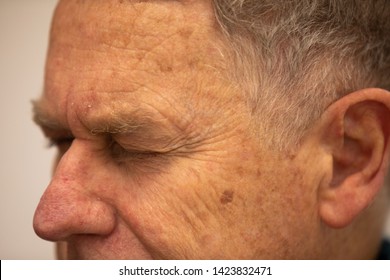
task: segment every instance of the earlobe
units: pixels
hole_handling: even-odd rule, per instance
[[[388,165],[389,150],[390,112],[390,93],[380,89],[365,89],[348,95],[339,100],[327,109],[322,120],[321,127],[323,131],[322,143],[327,146],[332,158],[332,166],[328,166],[329,170],[328,174],[332,174],[326,185],[319,187],[319,214],[324,223],[333,228],[341,228],[350,224],[364,209],[368,207],[380,191]]]

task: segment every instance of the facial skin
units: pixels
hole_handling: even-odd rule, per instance
[[[36,120],[46,134],[58,147],[60,153],[53,177],[37,208],[34,219],[34,229],[40,237],[53,241],[64,241],[60,254],[71,259],[198,259],[305,258],[326,257],[326,246],[317,246],[324,230],[317,213],[317,188],[322,183],[321,162],[314,166],[309,155],[318,148],[308,143],[302,152],[287,155],[270,151],[253,136],[251,118],[244,95],[228,81],[224,56],[224,45],[216,28],[210,1],[84,1],[68,0],[60,2],[54,17],[47,63],[44,95],[35,103]]]

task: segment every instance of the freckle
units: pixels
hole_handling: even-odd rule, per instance
[[[136,59],[140,61],[144,59],[145,55],[146,54],[140,53],[138,53],[135,55]]]
[[[257,169],[257,173],[256,171],[257,176],[261,176],[262,173],[261,173],[260,169]]]
[[[179,33],[183,39],[184,38],[187,39],[192,35],[193,31],[192,29],[183,29],[179,31]]]
[[[234,192],[230,190],[225,190],[227,191],[224,191],[220,199],[220,202],[223,204],[231,203],[233,200]]]
[[[191,68],[196,68],[199,62],[199,59],[195,58],[191,59],[188,63],[188,66]]]
[[[172,72],[173,68],[171,66],[167,65],[160,65],[160,68],[162,72]]]
[[[289,153],[288,155],[287,153],[287,158],[290,160],[294,160],[296,156],[297,155],[293,153]]]

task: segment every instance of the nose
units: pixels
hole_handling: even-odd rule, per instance
[[[83,147],[74,141],[71,147],[59,162],[52,180],[43,195],[35,212],[33,224],[35,232],[42,238],[47,240],[54,241],[64,240],[73,235],[81,234],[108,235],[115,227],[115,213],[112,207],[102,199],[94,193],[94,184],[98,184],[96,177],[90,174],[96,174],[95,166],[91,164],[92,158],[82,151]]]

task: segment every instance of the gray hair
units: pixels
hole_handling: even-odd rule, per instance
[[[239,89],[247,93],[257,127],[271,147],[279,149],[298,145],[307,130],[331,103],[345,95],[356,90],[369,87],[378,87],[390,90],[390,1],[385,0],[213,0],[216,17],[231,51],[232,75]]]

